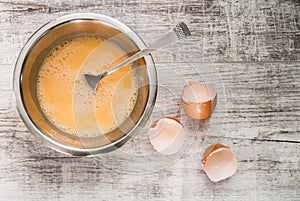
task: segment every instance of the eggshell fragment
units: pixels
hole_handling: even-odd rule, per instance
[[[202,165],[203,169],[211,181],[216,182],[223,180],[233,175],[237,171],[238,163],[237,159],[234,153],[227,147],[221,144],[216,144],[209,146],[205,151],[202,157]]]
[[[170,155],[174,154],[179,151],[183,144],[186,133],[181,123],[177,119],[170,117],[163,117],[154,122],[149,130],[148,135],[149,133],[149,140],[155,150],[165,155]]]
[[[192,81],[186,84],[183,89],[181,99],[182,105],[187,115],[191,117],[192,118],[201,120],[204,119],[208,118],[214,110],[217,102],[217,94],[215,89],[213,85],[209,84]]]

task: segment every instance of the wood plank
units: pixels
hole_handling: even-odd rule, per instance
[[[11,2],[0,2],[0,16],[2,25],[0,29],[0,40],[5,48],[1,48],[1,58],[0,63],[7,64],[13,64],[21,48],[31,34],[43,24],[54,18],[68,13],[87,12],[92,12],[104,14],[117,18],[130,26],[140,34],[147,44],[157,38],[178,21],[186,21],[189,25],[194,36],[188,40],[171,46],[166,49],[174,54],[172,55],[162,52],[156,55],[158,61],[180,61],[184,58],[189,61],[199,62],[199,58],[209,58],[213,61],[219,62],[226,61],[300,61],[300,31],[299,14],[300,6],[298,1],[284,1],[262,0],[249,2],[215,1],[188,1],[184,2],[172,1],[158,1],[154,0],[141,3],[137,1],[69,1],[55,1],[47,2],[18,0]]]
[[[238,173],[229,179],[215,184],[209,181],[207,177],[201,169],[199,145],[195,146],[195,153],[193,150],[175,164],[159,172],[146,175],[135,175],[124,173],[120,173],[104,168],[101,161],[96,161],[91,158],[72,158],[68,157],[50,158],[45,157],[37,158],[26,158],[9,163],[3,163],[1,166],[1,199],[6,200],[33,200],[37,199],[52,200],[68,200],[72,199],[93,200],[109,200],[113,198],[117,200],[134,200],[155,199],[159,200],[170,199],[180,200],[183,199],[192,200],[196,199],[239,200],[270,200],[274,199],[270,195],[275,193],[278,200],[282,199],[297,200],[300,196],[298,191],[300,178],[298,154],[294,150],[300,149],[299,144],[260,142],[235,139],[235,140],[223,138],[222,143],[231,144],[230,146],[237,154],[239,161],[239,169]],[[204,144],[213,142],[217,139],[209,139]],[[289,146],[285,149],[278,149],[278,146]],[[263,150],[266,152],[259,152]]]

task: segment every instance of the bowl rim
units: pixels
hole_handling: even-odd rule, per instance
[[[18,112],[25,125],[29,130],[32,133],[43,141],[46,145],[55,150],[62,153],[75,156],[85,156],[103,153],[111,151],[120,147],[136,133],[137,133],[138,129],[145,125],[153,109],[156,100],[157,90],[157,74],[155,64],[151,55],[145,56],[144,59],[146,64],[149,87],[148,96],[145,108],[142,113],[138,121],[130,131],[116,141],[100,147],[90,148],[84,148],[74,147],[60,143],[42,132],[34,123],[27,112],[23,100],[21,91],[23,66],[31,50],[41,38],[53,29],[53,28],[63,24],[77,20],[99,21],[100,22],[109,24],[123,32],[136,44],[139,49],[145,48],[146,46],[143,40],[128,26],[116,19],[105,15],[93,13],[78,13],[76,14],[70,14],[62,16],[52,20],[45,24],[32,34],[23,47],[20,52],[15,65],[13,77],[13,90],[14,98]]]

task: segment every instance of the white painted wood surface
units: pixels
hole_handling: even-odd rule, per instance
[[[273,200],[300,200],[300,2],[296,0],[242,0],[238,1],[230,0],[154,0],[144,1],[130,0],[96,1],[62,0],[44,1],[34,0],[0,1],[0,97],[0,200]],[[57,153],[44,145],[27,130],[16,111],[12,91],[12,77],[14,65],[18,54],[28,38],[35,30],[48,21],[62,15],[76,12],[94,12],[112,16],[131,26],[148,43],[159,36],[177,22],[182,20],[188,23],[194,36],[187,41],[175,44],[153,55],[158,64],[159,72],[163,72],[169,67],[176,70],[188,80],[197,78],[197,74],[188,71],[185,66],[187,61],[195,66],[204,66],[203,61],[212,60],[221,80],[216,79],[217,84],[224,85],[226,98],[226,105],[215,112],[217,125],[207,121],[202,122],[200,132],[206,134],[197,136],[191,149],[173,165],[155,173],[139,175],[118,172],[106,167],[99,161],[89,158],[76,158]],[[226,180],[216,184],[209,181],[201,169],[200,158],[204,147],[214,142],[221,142],[233,149],[239,159],[239,168],[237,174]],[[160,73],[160,80],[166,80],[164,73]],[[126,146],[134,145],[129,142]]]

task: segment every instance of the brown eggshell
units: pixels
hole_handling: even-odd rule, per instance
[[[163,117],[154,122],[149,130],[149,140],[155,150],[162,154],[166,155],[170,155],[174,154],[179,151],[183,144],[186,133],[182,125],[179,120],[176,119],[171,117]]]
[[[238,162],[236,157],[234,153],[227,147],[221,144],[215,144],[210,146],[205,150],[205,151],[202,157],[202,165],[203,169],[211,181],[216,182],[223,180],[233,175],[237,170],[238,166]]]
[[[202,120],[207,118],[211,115],[215,108],[217,101],[217,94],[212,84],[208,84],[197,82],[189,82],[189,83],[185,85],[182,91],[182,95],[181,99],[182,105],[187,115],[191,117],[192,118]]]

